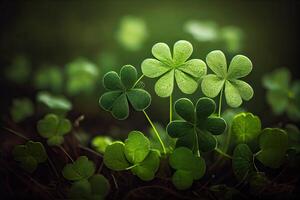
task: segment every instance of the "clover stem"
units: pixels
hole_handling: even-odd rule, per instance
[[[9,128],[4,127],[2,128],[13,134],[25,140],[31,140],[25,136],[24,135],[13,130]]]
[[[223,95],[223,92],[224,86],[221,91],[219,100],[218,113],[219,118],[221,115],[222,99]]]
[[[220,149],[219,148],[215,148],[215,151],[219,153],[221,155],[227,158],[232,159],[232,158],[233,157],[228,154],[224,152]]]
[[[170,96],[170,101],[169,102],[170,106],[169,104],[170,109],[169,107],[170,111],[170,115],[169,117],[170,119],[170,123],[172,121],[173,111],[172,97],[172,93]]]
[[[200,157],[199,144],[198,137],[195,126],[194,124],[194,130],[196,142],[196,152],[198,157]]]
[[[162,147],[164,154],[166,154],[166,150],[163,142],[158,132],[153,123],[145,111],[144,109],[143,112],[151,126],[152,126],[154,133],[155,131],[156,136],[158,139]]]
[[[140,164],[135,164],[131,166],[126,168],[125,170],[129,170],[139,165]]]
[[[135,83],[134,82],[133,88],[135,88],[135,86],[136,86],[139,81],[140,83],[140,81],[144,76],[143,74],[142,77],[141,75]]]
[[[68,158],[74,163],[74,160],[72,158],[62,146],[60,146],[58,147],[62,150],[60,151],[63,151]]]

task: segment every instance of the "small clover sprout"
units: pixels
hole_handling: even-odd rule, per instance
[[[259,151],[257,155],[257,159],[266,166],[272,168],[277,168],[281,165],[286,153],[286,151],[288,148],[288,137],[287,133],[283,130],[278,128],[267,128],[262,131],[262,132],[259,137],[259,145],[261,150]]]
[[[207,70],[206,65],[202,60],[198,59],[194,59],[188,60],[191,55],[193,51],[193,47],[188,41],[180,40],[174,44],[173,51],[173,55],[171,55],[170,49],[168,45],[164,43],[159,43],[155,44],[152,48],[152,54],[156,59],[151,58],[145,59],[141,65],[142,73],[149,78],[153,78],[160,77],[155,86],[155,91],[158,96],[163,97],[168,97],[172,95],[174,86],[174,76],[180,90],[184,93],[191,94],[195,92],[198,86],[198,84],[196,80],[205,75]]]
[[[95,89],[95,87],[97,80],[99,76],[99,70],[97,66],[93,63],[84,58],[77,58],[77,59],[68,64],[67,63],[66,70],[67,80],[66,85],[66,89],[69,95],[80,95],[83,93],[89,93]]]
[[[63,168],[62,173],[65,179],[72,181],[78,181],[90,178],[95,172],[95,166],[93,162],[89,160],[88,159],[86,156],[80,156],[74,163],[68,164]]]
[[[17,123],[22,121],[28,117],[32,116],[34,112],[34,106],[31,100],[27,98],[22,98],[18,99],[14,99],[12,105],[10,112],[12,117],[13,121]]]
[[[107,136],[97,136],[93,138],[92,143],[92,147],[97,151],[101,153],[104,153],[105,151],[107,146],[113,143],[112,138],[111,138]]]
[[[150,141],[141,132],[137,131],[133,131],[129,133],[128,138],[124,143],[118,141],[113,143],[107,147],[104,156],[104,162],[107,167],[116,171],[127,170],[131,169],[131,172],[136,175],[141,179],[145,181],[148,181],[153,179],[157,170],[159,166],[159,159],[160,155],[158,151],[150,149]]]
[[[196,151],[199,149],[204,152],[210,151],[216,148],[216,138],[212,135],[218,135],[223,133],[226,129],[226,123],[223,118],[211,116],[215,111],[216,106],[214,101],[212,99],[205,97],[198,99],[196,106],[187,98],[182,98],[176,101],[174,105],[176,113],[184,120],[176,120],[169,123],[167,127],[167,131],[170,136],[174,138],[179,138],[176,143],[176,147],[180,146],[184,146]]]
[[[245,144],[238,144],[234,150],[233,154],[232,167],[235,174],[238,179],[241,180],[245,179],[253,169],[253,154],[250,148]]]
[[[16,161],[20,162],[20,166],[25,170],[31,173],[35,171],[39,163],[44,163],[47,159],[47,154],[44,147],[42,143],[38,142],[29,141],[24,145],[19,145],[15,146],[12,152],[13,156]]]
[[[248,101],[253,97],[253,90],[251,86],[247,83],[238,79],[247,76],[252,70],[252,64],[250,60],[246,56],[240,55],[236,55],[232,60],[227,71],[226,57],[223,52],[219,50],[216,50],[211,52],[207,55],[206,60],[208,67],[216,74],[211,74],[204,76],[201,85],[202,90],[205,95],[212,98],[216,97],[221,91],[221,96],[225,86],[225,97],[227,104],[231,107],[239,107],[242,103],[242,99]]]
[[[286,112],[289,118],[296,121],[300,119],[300,83],[299,79],[291,83],[291,76],[289,71],[285,68],[280,68],[269,74],[263,77],[263,84],[267,91],[267,96],[266,96],[268,104],[270,105],[274,114],[280,115]]]
[[[64,140],[63,136],[69,132],[70,132],[71,128],[71,124],[69,120],[57,115],[53,114],[48,114],[42,119],[38,121],[37,125],[37,129],[39,133],[42,137],[47,139],[47,141],[48,145],[53,146],[62,144]]]
[[[37,102],[39,102],[46,106],[48,110],[49,110],[58,114],[62,114],[67,112],[71,110],[72,108],[72,103],[62,96],[55,96],[47,92],[39,92],[37,95]]]
[[[73,183],[69,192],[69,197],[70,199],[91,200],[104,200],[107,195],[109,191],[110,187],[108,180],[102,175],[98,174],[97,174],[88,179],[86,179],[80,180]]]
[[[252,141],[257,138],[257,137],[261,131],[261,122],[258,116],[256,116],[251,113],[241,113],[237,115],[236,115],[233,120],[232,123],[231,130],[236,139],[238,143],[245,143],[251,141]]]
[[[137,71],[133,66],[129,65],[124,65],[120,71],[120,75],[113,71],[109,72],[103,76],[103,81],[104,87],[109,91],[103,94],[100,98],[99,103],[102,108],[107,111],[111,112],[113,116],[117,119],[122,120],[126,119],[129,115],[129,107],[128,100],[136,112],[137,111],[142,111],[146,109],[150,105],[151,101],[151,97],[149,93],[142,89],[137,87],[136,82],[137,84]]]
[[[5,69],[5,74],[7,78],[8,79],[18,84],[22,84],[28,81],[30,76],[31,70],[31,64],[27,58],[23,56],[16,56],[12,62],[11,66],[7,67],[6,71]]]
[[[36,72],[34,76],[34,84],[37,90],[38,89],[49,89],[53,92],[58,92],[62,91],[63,83],[63,74],[60,68],[56,66],[49,65],[45,65],[36,71]]]
[[[205,160],[201,157],[195,156],[191,150],[185,147],[180,147],[175,149],[173,153],[170,155],[169,162],[171,167],[176,170],[172,177],[172,181],[176,188],[180,190],[184,190],[192,186],[194,180],[198,180],[199,179],[205,174],[206,168]]]

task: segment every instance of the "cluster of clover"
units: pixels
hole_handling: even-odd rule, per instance
[[[232,160],[233,171],[238,179],[245,180],[254,174],[259,175],[259,170],[254,163],[258,160],[264,165],[271,168],[278,168],[283,162],[287,149],[299,150],[299,142],[289,142],[287,131],[277,128],[266,128],[262,130],[260,119],[251,113],[240,113],[235,116],[229,127],[221,116],[221,106],[224,93],[227,104],[231,107],[236,108],[240,106],[243,100],[249,101],[253,96],[253,90],[250,85],[240,79],[252,72],[252,62],[244,55],[235,55],[227,68],[226,56],[219,50],[211,51],[206,58],[206,63],[200,59],[189,59],[193,51],[193,46],[187,41],[181,40],[175,43],[172,55],[168,45],[164,43],[158,43],[153,46],[152,53],[155,58],[149,58],[144,60],[141,65],[143,75],[138,78],[136,67],[129,65],[122,66],[119,74],[113,71],[106,73],[103,78],[103,84],[108,91],[100,97],[99,103],[102,108],[110,112],[116,119],[123,120],[129,116],[129,103],[135,111],[142,111],[152,127],[156,137],[162,148],[153,148],[148,139],[141,131],[134,131],[130,132],[125,142],[116,141],[107,146],[104,153],[104,162],[107,167],[115,171],[129,170],[144,181],[153,180],[160,164],[160,157],[169,157],[169,164],[175,170],[171,180],[177,189],[186,189],[192,186],[194,180],[197,180],[204,176],[206,169],[206,163],[201,154],[206,152],[215,151]],[[151,102],[151,97],[140,80],[145,76],[151,78],[159,78],[155,85],[155,91],[158,96],[170,99],[170,121],[166,129],[169,136],[176,139],[175,149],[169,148],[166,143],[167,137],[161,137],[162,133],[158,132],[156,127],[146,112]],[[232,156],[218,148],[217,136],[223,133],[229,128],[236,139],[237,143]],[[195,104],[187,98],[180,98],[173,104],[172,95],[175,82],[180,90],[187,95],[195,92],[200,84],[203,94],[208,97],[201,97]],[[259,149],[253,152],[249,144],[258,139]],[[216,114],[216,104],[212,98],[219,96],[218,112]],[[173,119],[173,108],[182,119]],[[299,139],[299,131],[294,131],[295,138]],[[214,74],[207,74],[207,65]]]

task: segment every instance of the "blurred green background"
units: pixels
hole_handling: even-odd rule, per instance
[[[36,92],[41,89],[49,89],[54,93],[66,95],[73,103],[75,115],[84,114],[93,123],[102,123],[105,130],[108,126],[105,121],[122,126],[128,125],[136,128],[143,127],[146,123],[141,113],[131,112],[130,120],[123,122],[118,122],[111,117],[110,113],[101,110],[98,104],[98,100],[103,91],[101,80],[104,73],[110,70],[118,71],[124,64],[132,64],[140,71],[140,64],[146,58],[151,57],[151,47],[158,42],[164,42],[171,46],[178,40],[183,39],[190,41],[195,49],[191,58],[199,58],[205,60],[205,56],[211,51],[217,49],[224,51],[229,62],[234,55],[239,54],[247,55],[253,61],[253,72],[245,79],[253,86],[255,93],[254,98],[249,102],[244,102],[243,107],[260,116],[266,125],[276,122],[272,118],[271,111],[265,100],[265,91],[262,86],[261,77],[276,68],[283,67],[289,68],[294,79],[299,78],[298,67],[298,37],[299,33],[297,29],[299,5],[299,1],[193,1],[187,0],[155,1],[50,1],[1,1],[0,6],[0,48],[1,80],[2,93],[1,98],[1,113],[8,113],[13,98],[27,96],[35,99]],[[154,92],[154,80],[145,79],[146,89],[152,94],[153,102],[149,109],[154,121],[161,120],[167,123],[168,117],[168,99],[158,98]],[[88,80],[85,87],[81,90],[70,92],[69,87],[81,87],[82,83],[76,86],[69,86],[70,78],[75,77],[82,73],[75,67],[68,67],[71,63],[88,62],[91,66],[86,75]],[[28,77],[21,83],[14,82],[7,72],[18,62],[22,65],[30,65],[31,72],[26,68],[16,70],[16,79],[20,80],[24,74]],[[202,95],[199,89],[191,98],[195,99]],[[44,80],[52,76],[47,83],[41,83],[37,80]],[[176,92],[175,99],[186,95]],[[45,69],[45,73],[38,78],[38,72]],[[81,83],[85,82],[85,77],[79,77]],[[54,65],[56,70],[49,72],[46,68],[52,69]],[[97,72],[89,74],[90,70],[96,70]],[[90,88],[88,84],[94,85],[94,89]],[[63,76],[55,76],[59,72]],[[90,75],[93,80],[89,83]],[[17,61],[18,56],[23,56]],[[51,83],[55,78],[59,79]],[[91,89],[89,93],[84,92]]]

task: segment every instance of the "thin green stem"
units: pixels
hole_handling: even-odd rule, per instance
[[[13,134],[25,140],[30,140],[30,139],[22,134],[15,131],[9,128],[4,127],[2,128],[8,131],[8,132]]]
[[[151,126],[152,126],[153,130],[156,135],[156,136],[158,139],[162,147],[164,154],[166,154],[166,149],[162,140],[158,132],[153,123],[145,111],[144,109],[143,112]]]
[[[170,123],[172,121],[173,113],[173,108],[172,97],[172,93],[170,96],[169,107],[169,111],[170,109],[169,113],[170,117],[169,115]]]
[[[220,149],[219,148],[215,148],[215,151],[219,153],[221,155],[227,158],[232,159],[232,158],[233,157],[228,154],[224,152]]]
[[[198,157],[200,157],[199,144],[198,139],[198,135],[197,134],[195,124],[194,126],[194,130],[196,142],[196,152]]]
[[[255,163],[255,157],[261,153],[261,150],[257,152],[258,153],[253,154],[253,158],[252,159],[253,165],[256,171],[259,172],[259,171]]]
[[[221,90],[220,97],[219,96],[219,101],[218,114],[219,118],[221,115],[222,101],[223,93],[224,86]]]
[[[139,81],[140,83],[141,79],[145,76],[143,75],[141,76],[140,76],[138,80],[137,80],[133,86],[133,89],[138,83]]]
[[[139,165],[140,164],[135,164],[131,166],[126,168],[125,170],[129,170]]]
[[[60,146],[58,147],[62,150],[60,151],[63,151],[68,158],[74,163],[74,160],[72,158],[62,146]]]

